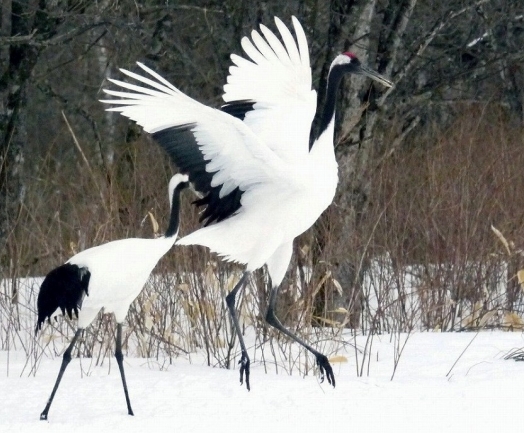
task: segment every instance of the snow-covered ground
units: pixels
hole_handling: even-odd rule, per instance
[[[62,359],[43,359],[35,375],[29,376],[24,352],[0,352],[0,432],[93,432],[120,431],[128,433],[153,431],[202,432],[337,432],[466,432],[521,431],[524,402],[524,362],[503,359],[510,350],[524,346],[524,335],[520,332],[483,331],[479,333],[415,333],[410,335],[392,381],[396,342],[388,335],[374,337],[369,360],[369,375],[357,376],[356,365],[362,363],[362,353],[357,359],[352,348],[346,353],[337,353],[347,358],[347,362],[334,364],[337,385],[334,389],[326,383],[320,384],[316,376],[301,377],[268,371],[257,361],[251,367],[251,393],[238,384],[238,371],[207,367],[193,356],[191,362],[179,357],[172,365],[136,358],[125,358],[125,367],[135,417],[128,416],[117,366],[113,358],[106,358],[101,366],[97,366],[89,359],[74,359],[67,370],[46,422],[39,419],[56,377]],[[366,337],[358,337],[357,348],[363,349]],[[400,343],[407,337],[403,333]]]

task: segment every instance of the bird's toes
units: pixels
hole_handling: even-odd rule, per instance
[[[320,382],[323,383],[325,376],[329,384],[335,387],[335,379],[333,371],[328,359],[325,355],[319,354],[316,357],[316,362],[320,372]]]
[[[250,384],[249,380],[250,372],[250,360],[246,352],[242,350],[242,355],[240,361],[239,360],[240,368],[240,384],[242,385],[244,382],[244,373],[245,375],[245,379],[246,385],[248,392],[250,389]]]

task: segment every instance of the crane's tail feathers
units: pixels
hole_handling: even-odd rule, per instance
[[[227,230],[221,230],[221,226],[211,225],[202,228],[186,236],[179,239],[176,243],[178,245],[199,245],[207,247],[212,251],[218,254],[223,260],[243,264],[247,264],[250,256],[249,252],[251,245],[248,245],[249,242],[236,242],[240,239],[247,241],[244,236],[234,236]],[[222,223],[228,223],[228,220]]]
[[[267,258],[267,249],[273,250],[277,247],[280,240],[280,235],[273,236],[266,231],[254,229],[251,222],[232,216],[219,224],[206,226],[187,235],[179,239],[176,243],[178,245],[199,245],[207,247],[212,251],[216,253],[224,260],[237,263],[242,264],[247,266],[247,270],[252,271],[263,266]],[[246,233],[252,234],[246,237]],[[264,244],[263,248],[259,247]]]

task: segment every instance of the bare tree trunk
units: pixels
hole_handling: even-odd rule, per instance
[[[9,262],[6,256],[10,251],[7,240],[15,222],[18,211],[24,196],[23,177],[24,155],[24,143],[28,140],[24,120],[25,85],[38,58],[38,49],[32,45],[12,45],[2,49],[2,66],[0,88],[0,233],[0,268],[7,268]],[[30,35],[33,27],[36,6],[34,1],[17,1],[5,0],[2,7],[2,36],[9,36]]]
[[[102,164],[109,167],[113,164],[114,158],[114,149],[112,144],[116,142],[116,117],[114,112],[110,111],[105,111],[105,143],[99,143],[100,149],[99,157]],[[111,77],[111,63],[107,53],[106,47],[102,45],[96,48],[97,53],[96,58],[98,66],[99,75],[106,80]],[[104,149],[102,149],[102,145],[104,145]]]
[[[335,137],[337,157],[339,164],[339,184],[335,201],[337,209],[333,211],[330,237],[340,240],[333,245],[330,255],[331,271],[334,279],[339,283],[326,287],[323,296],[319,298],[324,313],[338,311],[342,313],[328,313],[329,318],[350,327],[359,327],[363,296],[361,286],[363,276],[366,269],[366,259],[365,242],[358,242],[361,220],[367,209],[369,203],[372,162],[377,148],[382,146],[383,137],[377,136],[376,124],[381,114],[381,106],[376,104],[376,94],[365,77],[353,76],[350,83],[346,82],[341,92],[344,96],[339,102],[339,128]],[[389,75],[392,71],[397,58],[401,39],[416,4],[416,0],[403,0],[391,2],[388,8],[381,17],[382,21],[377,25],[376,0],[369,0],[362,2],[355,2],[351,11],[347,10],[338,12],[351,13],[353,28],[346,22],[344,27],[335,32],[341,35],[351,34],[352,43],[350,48],[363,63]],[[385,28],[389,30],[388,37],[380,38]],[[375,54],[380,50],[382,57],[379,62]],[[323,241],[316,242],[323,247]],[[321,314],[318,307],[316,313]]]
[[[319,292],[315,303],[314,316],[327,317],[331,320],[343,322],[346,318],[337,313],[329,313],[339,308],[347,309],[355,304],[355,285],[357,268],[352,257],[348,257],[348,242],[340,241],[341,237],[348,237],[348,233],[353,233],[356,226],[356,212],[363,207],[355,205],[349,185],[353,178],[354,158],[339,158],[339,183],[337,196],[335,200],[337,207],[324,215],[323,219],[329,219],[329,223],[315,225],[315,241],[313,247],[312,258],[317,270],[316,277],[323,282],[323,287]],[[359,50],[357,54],[365,64],[368,58],[364,35],[369,33],[375,5],[375,0],[359,2],[343,2],[332,0],[330,23],[328,34],[328,52],[323,69],[323,77],[327,76],[330,63],[336,51],[348,49],[347,35],[354,34],[353,40],[359,40]],[[362,115],[361,102],[358,98],[364,80],[353,76],[350,91],[341,89],[341,93],[347,96],[344,101],[339,101],[338,113],[342,113],[343,125]],[[319,98],[324,97],[326,81],[324,77],[319,90]],[[330,271],[333,278],[329,279],[322,278]],[[327,269],[320,269],[319,263],[326,263]],[[322,260],[323,255],[329,255],[329,261]],[[357,326],[359,314],[356,323],[350,323],[349,326]],[[330,242],[329,239],[340,239],[336,242]],[[331,243],[330,251],[325,251]],[[356,15],[360,19],[353,19]],[[340,284],[333,283],[333,279]],[[349,110],[349,106],[354,108]]]

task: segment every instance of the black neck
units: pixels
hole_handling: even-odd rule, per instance
[[[184,182],[177,185],[174,190],[172,197],[170,218],[168,227],[164,237],[171,237],[176,235],[178,231],[179,227],[180,198],[180,192],[189,185],[185,182]]]
[[[326,93],[326,98],[322,115],[320,121],[319,131],[316,138],[320,137],[325,131],[333,119],[335,114],[335,110],[337,93],[342,78],[346,72],[343,67],[337,65],[331,69],[328,75]]]

